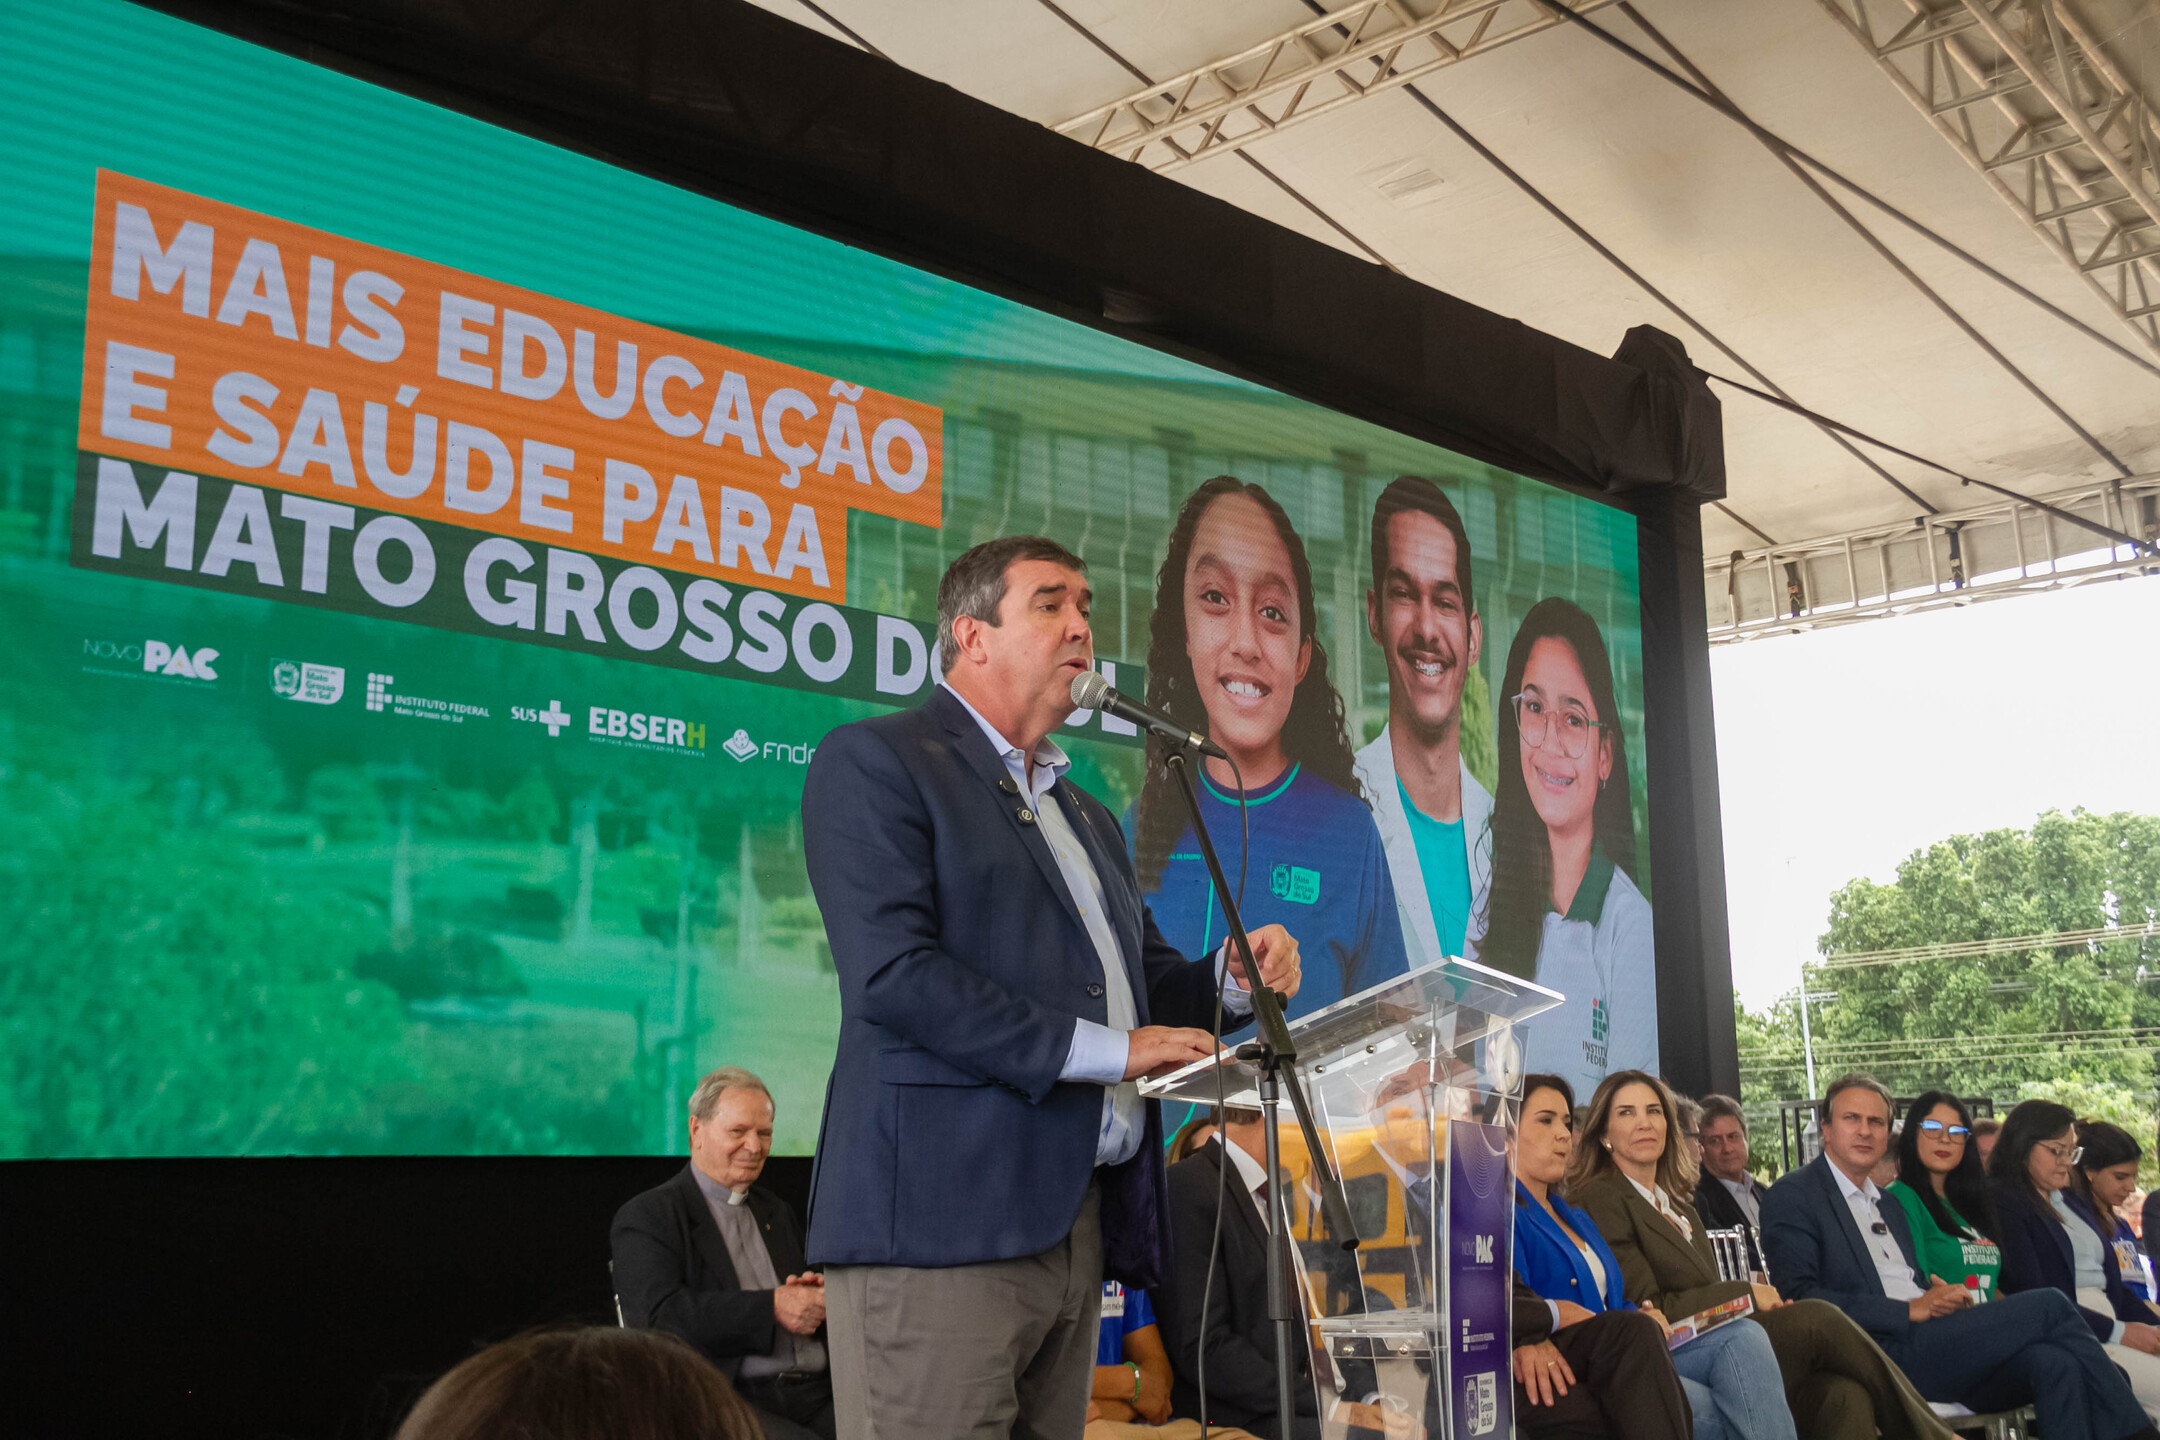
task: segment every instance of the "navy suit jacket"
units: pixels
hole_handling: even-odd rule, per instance
[[[1841,1310],[1883,1344],[1904,1339],[1912,1327],[1907,1301],[1889,1299],[1869,1248],[1839,1186],[1826,1154],[1779,1179],[1761,1199],[1762,1240],[1773,1285],[1788,1299],[1821,1299]],[[1917,1253],[1901,1208],[1893,1202],[1876,1207],[1910,1266],[1917,1266]],[[1916,1283],[1927,1283],[1915,1270]]]
[[[2004,1294],[2052,1287],[2076,1300],[2075,1265],[2070,1236],[2057,1216],[2034,1196],[2030,1185],[1997,1181],[1992,1187],[2000,1225],[2003,1260],[2000,1287]],[[2104,1286],[2113,1314],[2101,1314],[2080,1305],[2079,1314],[2104,1344],[2111,1338],[2114,1320],[2160,1323],[2153,1311],[2124,1288],[2111,1238],[2102,1238]],[[2097,1215],[2082,1196],[2066,1193],[2065,1202],[2097,1235],[2101,1233]]]
[[[1039,825],[1018,818],[1026,804],[976,720],[942,687],[923,707],[844,725],[826,735],[810,765],[802,803],[806,863],[839,975],[843,1018],[814,1167],[807,1248],[811,1263],[946,1267],[1034,1255],[1062,1241],[1075,1221],[1095,1167],[1104,1087],[1059,1081],[1079,1017],[1107,1024],[1102,964]],[[1141,1025],[1209,1026],[1216,992],[1213,966],[1188,961],[1162,939],[1145,905],[1115,816],[1067,779],[1051,791],[1093,860]],[[1106,1277],[1140,1289],[1159,1285],[1167,1265],[1160,1107],[1150,1102],[1138,1154],[1103,1173],[1102,1208]]]

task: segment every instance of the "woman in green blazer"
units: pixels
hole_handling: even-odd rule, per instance
[[[1949,1440],[1950,1432],[1900,1371],[1866,1333],[1835,1307],[1820,1301],[1785,1302],[1770,1285],[1720,1279],[1702,1218],[1686,1197],[1693,1194],[1696,1169],[1678,1132],[1676,1100],[1661,1080],[1640,1070],[1609,1075],[1594,1094],[1567,1182],[1568,1199],[1591,1217],[1621,1263],[1628,1300],[1653,1305],[1674,1322],[1745,1294],[1755,1302],[1755,1319],[1769,1334],[1801,1440],[1898,1440]]]

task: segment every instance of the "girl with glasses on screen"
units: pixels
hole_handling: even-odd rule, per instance
[[[1483,913],[1473,921],[1469,950],[1482,964],[1533,980],[1566,996],[1565,1003],[1528,1024],[1524,1069],[1558,1073],[1587,1094],[1611,1071],[1659,1065],[1651,909],[1631,877],[1636,861],[1631,792],[1611,668],[1601,633],[1587,611],[1557,596],[1540,601],[1526,615],[1509,651],[1498,718],[1499,771],[1493,819],[1493,876]]]
[[[2030,1099],[2012,1108],[1988,1164],[2004,1256],[2002,1286],[2005,1293],[2051,1287],[2069,1295],[2113,1362],[2123,1371],[2146,1414],[2160,1421],[2160,1330],[2154,1310],[2125,1290],[2116,1256],[2087,1200],[2068,1188],[2083,1154],[2072,1110],[2054,1102]]]
[[[1306,550],[1281,505],[1261,486],[1220,475],[1199,486],[1179,510],[1161,569],[1150,629],[1147,702],[1219,744],[1237,763],[1209,758],[1193,773],[1202,811],[1231,884],[1247,876],[1239,911],[1249,930],[1277,922],[1296,937],[1306,960],[1303,984],[1286,1012],[1294,1019],[1407,970],[1406,951],[1382,840],[1356,778],[1342,700],[1330,681]],[[1150,738],[1145,783],[1129,827],[1141,889],[1166,940],[1189,955],[1208,955],[1227,939],[1224,919],[1159,740]],[[1241,855],[1242,829],[1249,824],[1250,858]]]
[[[1971,1137],[1972,1117],[1962,1101],[1946,1091],[1929,1091],[1909,1106],[1896,1151],[1898,1179],[1884,1190],[1904,1211],[1917,1254],[1918,1271],[1970,1289],[1975,1303],[1993,1299],[1998,1293],[2003,1254],[1987,1233],[1994,1228],[1993,1209],[1984,1172]]]

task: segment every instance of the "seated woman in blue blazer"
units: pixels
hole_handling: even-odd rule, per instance
[[[2072,1110],[2054,1102],[2028,1099],[2008,1114],[1988,1165],[2003,1252],[2002,1293],[2051,1288],[2069,1294],[2150,1417],[2160,1418],[2160,1316],[2124,1287],[2116,1255],[2087,1199],[2070,1189],[2072,1169],[2082,1157]]]
[[[1525,1077],[1521,1117],[1516,1136],[1517,1210],[1513,1235],[1516,1279],[1545,1299],[1552,1310],[1556,1335],[1635,1311],[1665,1332],[1670,1326],[1654,1307],[1625,1300],[1620,1264],[1589,1217],[1563,1200],[1557,1191],[1572,1155],[1574,1095],[1565,1080],[1550,1074]],[[1691,1409],[1693,1440],[1794,1440],[1795,1428],[1785,1402],[1776,1358],[1761,1327],[1744,1320],[1727,1323],[1685,1346],[1697,1363],[1677,1379]],[[1667,1372],[1674,1368],[1671,1351],[1657,1354]]]

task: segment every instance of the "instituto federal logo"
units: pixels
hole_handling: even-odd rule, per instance
[[[272,691],[281,697],[302,703],[329,705],[337,703],[342,697],[345,678],[344,667],[274,659],[271,670]]]
[[[724,751],[739,763],[747,761],[759,751],[757,743],[750,738],[744,728],[738,728],[722,747]]]
[[[368,712],[384,712],[399,717],[462,724],[469,719],[489,719],[490,712],[487,706],[400,692],[396,689],[395,675],[372,672],[367,677],[365,704]]]

